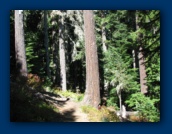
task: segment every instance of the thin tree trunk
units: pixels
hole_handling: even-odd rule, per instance
[[[136,44],[133,48],[132,52],[133,62],[133,67],[134,69],[139,68],[138,61],[139,63],[138,58],[138,51],[135,46],[136,46]],[[133,26],[133,30],[136,31],[137,31],[136,18],[136,12],[131,11],[133,12],[131,16],[132,18],[133,23],[134,21]]]
[[[119,96],[120,109],[120,113],[122,113],[122,103],[121,92]]]
[[[66,66],[65,53],[65,49],[64,34],[64,19],[63,12],[61,16],[59,16],[59,52],[60,64],[60,68],[61,84],[62,90],[65,91],[67,90],[66,81]]]
[[[48,11],[44,10],[44,45],[46,49],[46,72],[48,76],[49,77],[50,77],[50,73],[49,64],[50,63],[49,58],[49,52],[48,47],[49,49],[48,40],[48,30],[47,17],[47,12]]]
[[[105,25],[102,25],[102,37],[103,51],[106,52],[107,51],[106,40],[106,36]]]
[[[93,11],[91,10],[84,10],[84,26],[85,40],[85,44],[86,62],[86,89],[85,93],[84,100],[83,99],[84,104],[93,106],[97,108],[99,103],[100,103],[100,93],[99,76],[98,61],[97,48],[96,44],[95,29],[94,31],[95,24],[94,20]]]
[[[56,26],[55,20],[55,16],[58,14],[54,14],[53,10],[50,15],[52,20],[52,24],[51,22],[53,28],[52,29],[52,50],[53,60],[53,64],[54,74],[51,74],[53,78],[53,82],[56,86],[57,83],[58,75],[58,58],[57,57],[58,51],[56,37],[56,33],[55,24]]]
[[[57,75],[56,76],[57,70],[57,64],[58,66],[57,61],[57,46],[55,45],[57,45],[55,41],[55,30],[53,30],[52,33],[52,48],[53,62],[53,68],[55,71],[54,70],[55,73],[53,75],[53,83],[56,83],[56,79]],[[52,25],[54,25],[54,22],[52,22]],[[52,74],[51,73],[51,75],[52,75]]]
[[[101,28],[102,34],[102,47],[103,53],[107,52],[106,39],[107,41],[106,36],[106,32],[105,23],[103,23]],[[107,97],[108,95],[108,84],[109,86],[108,81],[106,81],[105,77],[104,79],[104,71],[103,69],[102,82],[103,85],[102,90],[103,96]],[[102,10],[101,13],[101,17],[104,18],[105,18],[105,12],[107,11]]]
[[[133,62],[133,68],[136,69],[136,56],[135,58],[136,54],[136,50],[134,49],[132,50]]]
[[[146,72],[145,61],[143,51],[143,45],[141,40],[141,36],[139,33],[138,37],[139,49],[138,56],[139,62],[139,66],[140,80],[141,89],[141,93],[145,94],[149,91],[147,91],[147,87],[145,78],[147,77]],[[138,11],[136,11],[136,30],[139,30],[139,24]]]
[[[101,28],[102,32],[102,42],[103,52],[106,52],[107,51],[106,40],[106,34],[105,23],[102,24],[102,30]],[[102,14],[102,18],[105,18],[105,15],[103,10],[101,13]]]
[[[27,69],[26,54],[25,50],[24,35],[23,19],[23,10],[15,10],[15,44],[16,60],[16,65],[18,72],[21,76],[27,76]]]

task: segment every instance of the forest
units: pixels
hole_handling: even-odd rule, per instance
[[[10,121],[13,122],[160,122],[160,10],[10,10]]]

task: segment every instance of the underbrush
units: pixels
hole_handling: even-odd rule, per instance
[[[139,121],[141,120],[143,122],[156,122],[160,121],[160,114],[159,110],[155,107],[155,103],[159,101],[158,99],[151,99],[140,93],[134,93],[136,94],[132,94],[130,99],[125,102],[127,103],[129,107],[133,107],[134,110],[139,112],[138,117],[139,115]]]
[[[77,94],[70,91],[63,92],[63,91],[52,89],[44,83],[45,81],[35,74],[28,74],[28,77],[17,77],[12,79],[10,83],[10,120],[13,122],[51,122],[51,121],[55,122],[59,122],[68,121],[68,119],[64,117],[66,116],[61,115],[56,107],[52,104],[45,101],[45,98],[41,98],[36,95],[38,92],[42,93],[46,92],[50,92],[67,98],[70,98],[76,101],[82,101],[84,95],[82,94]]]
[[[70,98],[74,100],[75,101],[79,102],[83,100],[84,94],[78,93],[79,94],[69,91],[64,91],[58,90],[54,90],[53,93],[63,96],[67,98]]]
[[[138,115],[130,115],[129,118],[130,121],[133,122],[147,122],[149,121],[145,118],[141,117]]]
[[[89,106],[83,106],[81,107],[83,112],[88,114],[89,121],[94,122],[118,122],[120,121],[116,114],[115,113],[110,111],[104,106],[102,106],[100,110],[97,109],[93,107]]]
[[[17,77],[16,82],[11,82],[10,87],[10,121],[15,122],[32,122],[32,121],[36,122],[55,121],[59,121],[58,114],[58,109],[56,108],[52,105],[41,99],[35,97],[34,94],[37,89],[40,85],[40,83],[37,83],[37,85],[33,85],[34,81],[30,83],[28,83],[27,79],[23,78],[18,78]],[[34,87],[34,91],[33,88],[30,87]]]

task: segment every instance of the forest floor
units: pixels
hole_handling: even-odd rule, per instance
[[[102,105],[100,109],[97,109],[93,107],[87,106],[82,103],[83,96],[84,95],[71,92],[52,91],[41,89],[40,87],[34,88],[25,84],[24,82],[20,84],[16,82],[10,82],[10,121],[15,122],[121,122],[121,121],[117,115],[117,111],[113,108]],[[17,89],[21,89],[22,90],[17,90]]]
[[[89,122],[87,115],[88,114],[83,113],[82,111],[80,102],[75,102],[71,100],[70,100],[66,102],[64,106],[61,107],[57,106],[57,107],[59,110],[61,114],[65,116],[65,119],[69,119],[69,122],[72,118],[74,121],[75,122]]]
[[[71,92],[52,91],[41,89],[40,91],[40,87],[36,88],[35,87],[33,88],[29,86],[24,83],[20,84],[14,82],[10,82],[10,120],[13,122],[46,122],[118,122],[120,121],[115,112],[115,111],[110,109],[104,105],[102,105],[100,109],[96,109],[96,108],[90,106],[84,105],[82,101],[84,95]],[[21,90],[15,90],[17,89],[23,89]]]
[[[88,114],[83,112],[82,109],[83,104],[79,101],[74,98],[70,97],[65,97],[65,96],[58,93],[55,93],[43,90],[39,90],[39,91],[24,84],[20,85],[14,82],[10,82],[10,120],[13,122],[31,122],[60,122],[90,122],[88,119]],[[23,90],[15,90],[18,89],[20,88]]]
[[[66,99],[68,98],[64,98],[60,96],[56,95],[57,96],[47,94],[45,93],[40,93],[47,99],[45,99],[46,101],[51,103],[52,104],[58,109],[59,113],[58,117],[56,117],[60,120],[58,121],[65,122],[89,122],[88,118],[86,113],[82,112],[81,106],[82,106],[81,102],[77,102],[71,99],[67,100]]]

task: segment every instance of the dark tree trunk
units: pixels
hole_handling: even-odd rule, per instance
[[[44,45],[46,49],[46,72],[49,78],[50,77],[50,73],[49,62],[50,64],[49,57],[49,52],[48,47],[49,49],[48,40],[48,29],[47,16],[47,12],[48,11],[44,10]]]
[[[140,32],[138,35],[138,41],[137,39],[139,46],[138,58],[139,60],[139,69],[140,79],[141,93],[145,94],[149,91],[147,91],[147,87],[145,78],[147,77],[146,72],[145,62],[145,58],[143,52],[143,44],[141,40],[142,39],[141,34]],[[139,30],[139,22],[138,11],[136,11],[136,30]]]
[[[60,80],[59,73],[59,68],[58,53],[58,45],[57,41],[58,42],[57,40],[58,36],[57,37],[58,33],[58,30],[57,32],[56,27],[57,23],[56,25],[56,19],[55,19],[57,15],[57,13],[56,15],[53,11],[55,10],[53,10],[50,15],[51,15],[52,21],[51,26],[52,24],[52,47],[53,63],[53,70],[54,68],[53,75],[51,72],[51,77],[52,75],[54,85],[58,85],[59,83],[59,78]]]

